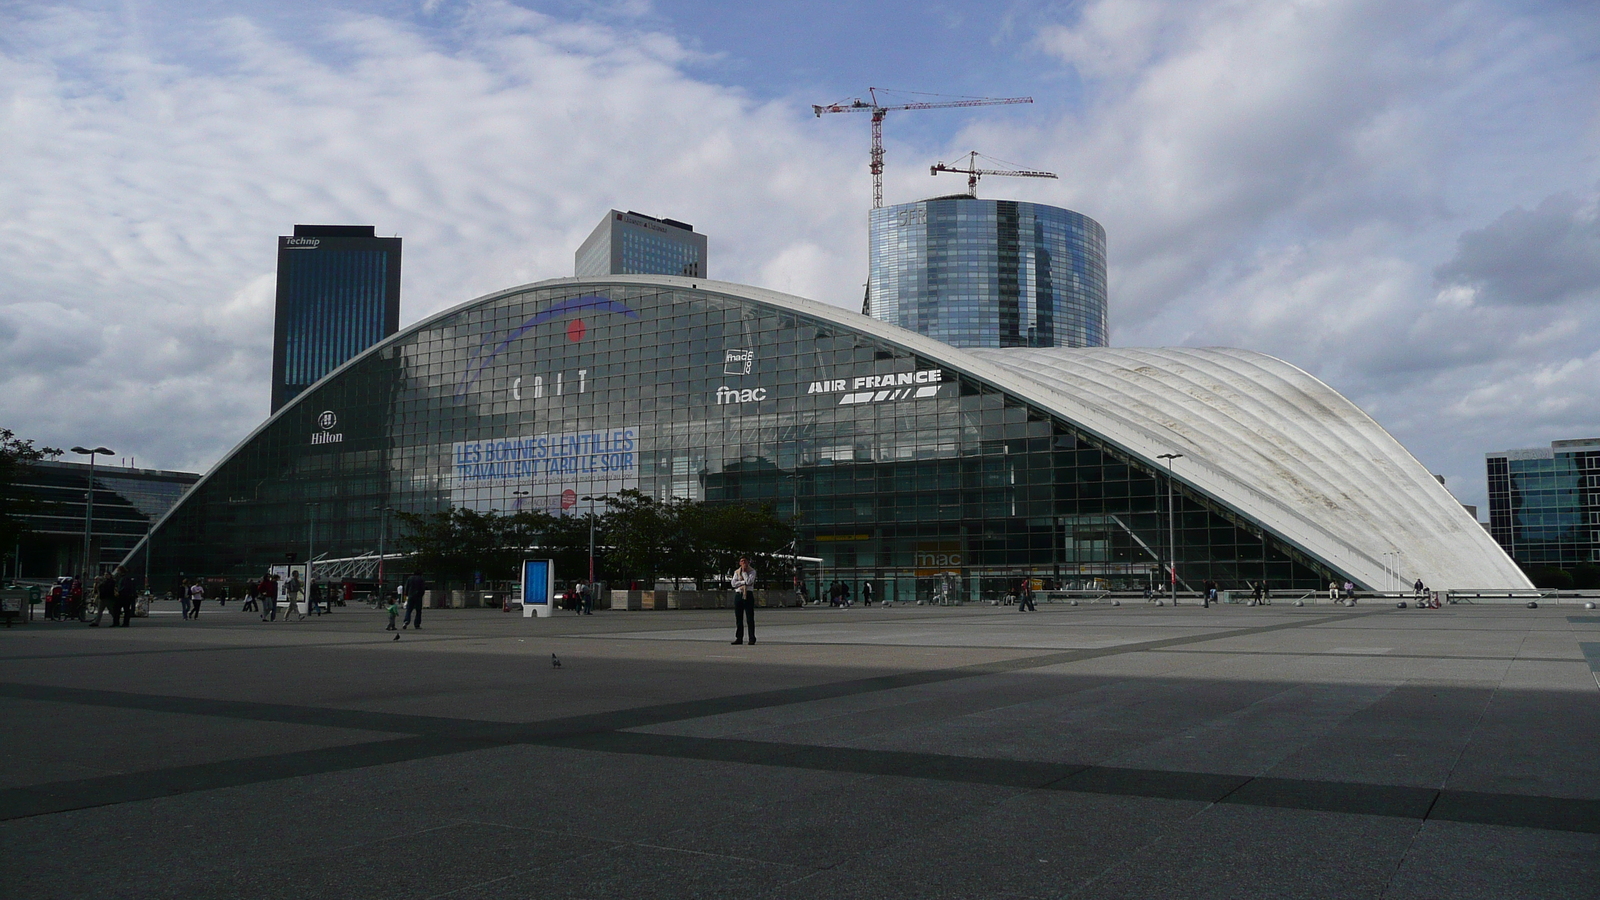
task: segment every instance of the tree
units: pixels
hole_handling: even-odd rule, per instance
[[[1569,590],[1573,587],[1573,575],[1561,569],[1551,566],[1538,566],[1526,569],[1525,572],[1536,587],[1548,589]]]
[[[520,562],[527,557],[554,558],[558,573],[587,574],[588,521],[571,517],[557,517],[541,511],[521,511],[505,516],[494,510],[483,512],[462,507],[426,514],[400,512],[395,515],[404,529],[398,544],[413,553],[418,567],[445,581],[470,582],[477,572],[487,581],[515,580]]]
[[[791,565],[785,549],[793,540],[793,526],[777,516],[770,505],[718,504],[681,500],[661,502],[630,488],[607,500],[609,509],[603,520],[603,535],[607,550],[605,572],[615,580],[634,580],[651,585],[658,579],[683,579],[703,583],[726,579],[735,568],[740,557],[747,555],[767,579],[785,580]]]
[[[1600,567],[1589,563],[1579,563],[1568,570],[1573,579],[1574,588],[1588,590],[1600,588]]]
[[[58,456],[63,452],[55,448],[34,446],[33,441],[18,439],[12,430],[0,428],[0,547],[12,548],[20,535],[32,529],[20,517],[38,507],[38,502],[22,493],[18,484],[28,467],[41,460]]]

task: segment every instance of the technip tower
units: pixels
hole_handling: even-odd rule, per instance
[[[294,235],[279,237],[271,406],[273,413],[336,367],[397,331],[399,322],[401,238],[376,238],[374,226],[324,225],[295,225]]]
[[[960,348],[1040,347],[1106,347],[1107,343],[1106,236],[1101,224],[1080,213],[1047,205],[1016,201],[976,199],[964,194],[875,209],[870,212],[869,279],[866,312],[876,318]]]

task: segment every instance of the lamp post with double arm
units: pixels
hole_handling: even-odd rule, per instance
[[[86,506],[82,571],[86,596],[89,589],[89,580],[98,566],[96,561],[90,560],[94,497],[94,484],[97,455],[112,455],[114,451],[103,446],[90,449],[75,445],[71,452],[90,456],[88,486],[86,493]]]

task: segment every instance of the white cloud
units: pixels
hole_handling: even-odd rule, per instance
[[[154,49],[116,16],[67,8],[16,20],[0,68],[7,96],[2,131],[11,136],[0,187],[0,289],[0,382],[8,392],[7,426],[50,443],[75,443],[111,432],[158,465],[204,468],[259,421],[267,407],[275,237],[299,222],[358,222],[405,237],[404,322],[508,285],[571,273],[573,250],[612,205],[686,219],[711,236],[714,277],[758,282],[768,270],[821,299],[858,304],[860,275],[816,253],[824,242],[865,270],[863,226],[855,206],[827,199],[854,163],[810,129],[801,108],[758,103],[736,91],[695,81],[680,70],[690,55],[671,36],[555,20],[503,4],[464,6],[440,34],[381,18],[330,13],[314,48],[292,43],[244,16],[198,21]]]
[[[499,3],[429,3],[418,22],[318,8],[292,31],[270,11],[151,20],[165,7],[45,8],[0,13],[0,210],[0,380],[7,426],[48,443],[79,443],[109,432],[161,465],[204,468],[265,414],[275,237],[297,222],[363,222],[406,238],[403,322],[513,283],[570,273],[573,250],[611,206],[686,220],[710,236],[711,274],[858,308],[865,271],[865,121],[819,127],[800,101],[764,101],[690,75],[705,58],[640,3],[596,4],[589,19],[566,20]],[[1597,433],[1595,207],[1600,129],[1600,19],[1586,3],[1526,8],[1509,0],[1196,0],[1087,0],[1068,19],[1016,40],[1045,54],[1034,118],[950,115],[946,140],[922,147],[890,128],[890,198],[940,193],[920,162],[976,150],[1061,174],[1061,181],[985,180],[984,193],[1067,205],[1097,218],[1109,229],[1114,343],[1241,346],[1273,353],[1316,373],[1363,405],[1466,499],[1482,496],[1482,452]]]

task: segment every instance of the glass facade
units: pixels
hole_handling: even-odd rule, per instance
[[[1600,562],[1600,439],[1552,442],[1551,447],[1490,453],[1486,456],[1491,535],[1517,563],[1527,565],[1545,565],[1561,568],[1577,564]]]
[[[89,485],[90,466],[74,462],[42,461],[22,470],[18,483],[19,493],[31,503],[20,517],[31,530],[19,539],[18,547],[5,549],[19,557],[17,571],[28,577],[53,577],[82,571],[83,541]],[[91,541],[93,569],[98,572],[120,561],[141,539],[150,525],[175,504],[201,476],[197,474],[100,464],[94,471],[94,504]]]
[[[278,409],[329,372],[398,329],[401,239],[375,237],[372,226],[296,226],[293,237],[280,237],[273,365],[272,410]]]
[[[926,599],[942,579],[968,599],[988,598],[1025,574],[1068,586],[1140,586],[1158,577],[1167,546],[1166,476],[1063,421],[933,358],[777,304],[702,288],[593,280],[527,288],[486,298],[423,323],[373,351],[333,379],[316,386],[234,451],[177,508],[155,535],[155,577],[179,572],[244,577],[307,547],[314,516],[316,554],[345,558],[377,549],[382,506],[424,513],[445,508],[573,510],[582,496],[634,488],[661,499],[768,502],[798,525],[798,554],[823,560],[808,572],[812,589],[835,578],[876,581],[880,596]],[[1175,523],[1179,576],[1193,586],[1210,577],[1235,586],[1263,578],[1278,587],[1324,586],[1334,573],[1233,513],[1178,486]]]
[[[879,319],[959,347],[1094,347],[1107,345],[1106,236],[1096,221],[1070,210],[1024,202],[975,199],[963,196],[920,201],[870,211],[869,285],[866,312]]]
[[[706,277],[706,236],[693,232],[692,226],[669,219],[660,219],[633,212],[623,213],[612,209],[575,253],[575,276],[582,277],[627,274]]]

